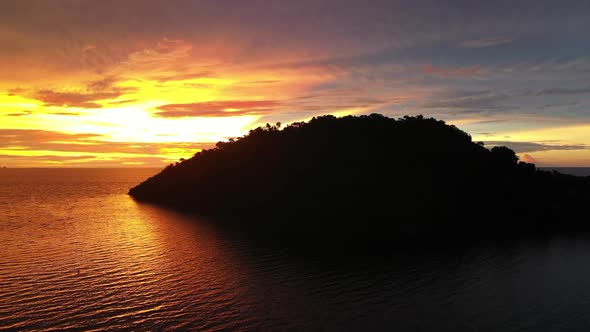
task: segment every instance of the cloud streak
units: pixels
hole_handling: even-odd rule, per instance
[[[518,153],[529,153],[545,151],[562,150],[581,150],[590,149],[590,145],[582,144],[554,144],[538,142],[525,142],[503,141],[486,141],[484,142],[486,145],[497,146],[506,146],[512,149]]]
[[[157,116],[173,118],[184,117],[228,117],[237,116],[260,115],[270,113],[274,108],[280,104],[278,101],[270,100],[245,101],[243,100],[233,100],[229,101],[221,101],[201,102],[182,104],[170,104],[159,106],[154,114]]]
[[[585,87],[583,88],[552,88],[542,89],[534,91],[527,91],[525,95],[540,96],[563,95],[577,95],[590,94],[590,87]]]
[[[505,37],[492,37],[490,38],[484,38],[472,40],[468,40],[461,43],[460,46],[464,48],[484,48],[498,46],[507,44],[512,43],[513,39]]]
[[[21,111],[23,112],[13,113],[9,113],[5,114],[6,116],[15,117],[27,116],[32,114],[34,112],[30,111]]]
[[[106,77],[102,79],[88,82],[84,89],[72,90],[59,90],[46,88],[33,90],[34,89],[15,88],[9,90],[8,96],[18,96],[35,99],[44,103],[44,106],[53,107],[78,108],[85,108],[89,109],[102,108],[103,106],[99,101],[108,101],[111,103],[116,103],[119,101],[110,101],[123,95],[137,91],[136,87],[118,87],[113,85],[118,81],[115,77]]]
[[[508,110],[515,107],[508,106],[504,104],[508,98],[508,96],[501,94],[496,94],[489,91],[467,91],[451,94],[447,96],[443,95],[435,96],[431,97],[431,100],[422,103],[420,107],[428,109],[433,109],[446,110],[459,113],[480,113],[494,111],[496,112]]]
[[[114,92],[100,92],[96,93],[76,92],[62,92],[50,90],[41,90],[34,93],[34,98],[43,102],[45,106],[69,107],[76,108],[89,108],[87,109],[103,108],[102,104],[96,102],[98,101],[118,98],[122,93]]]
[[[432,65],[426,65],[423,69],[426,74],[436,75],[446,77],[471,77],[478,76],[483,74],[482,69],[478,66],[477,66],[450,68],[437,67]]]
[[[17,166],[55,164],[107,166],[115,167],[126,166],[153,166],[160,167],[164,164],[172,161],[176,161],[181,157],[186,158],[203,149],[213,148],[216,143],[197,143],[193,142],[163,143],[129,142],[120,142],[106,141],[102,135],[87,133],[72,134],[53,131],[17,129],[0,129],[0,165],[6,165]]]
[[[50,131],[38,130],[0,129],[0,149],[12,149],[17,148],[20,150],[39,151],[81,152],[94,153],[112,153],[135,154],[165,154],[165,151],[178,150],[187,152],[213,147],[215,143],[200,143],[196,142],[178,143],[156,143],[134,142],[118,142],[106,141],[102,135],[89,133],[73,134]]]

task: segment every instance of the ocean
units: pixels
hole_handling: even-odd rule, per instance
[[[182,214],[151,205],[138,203],[126,195],[127,189],[159,171],[155,169],[0,169],[0,330],[194,330],[203,331],[300,330],[355,331],[378,330],[413,331],[541,331],[589,330],[590,326],[590,265],[590,236],[583,234],[457,244],[428,248],[418,246],[378,256],[364,253],[331,256],[309,253],[301,254],[257,244],[216,226],[215,220]]]

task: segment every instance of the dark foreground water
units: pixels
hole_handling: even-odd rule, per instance
[[[445,249],[437,248],[400,251],[388,257],[370,257],[365,254],[331,259],[308,254],[302,256],[274,249],[257,247],[211,225],[211,221],[185,216],[152,206],[137,204],[125,194],[129,188],[157,170],[46,170],[0,169],[0,330],[126,329],[137,330],[337,330],[444,331],[587,331],[590,327],[590,240],[586,235],[458,245]]]

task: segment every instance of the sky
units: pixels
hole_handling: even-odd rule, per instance
[[[0,3],[0,167],[161,167],[214,145],[218,141],[241,136],[254,128],[267,123],[305,121],[322,114],[351,115],[378,113],[393,117],[423,114],[456,125],[487,146],[504,145],[514,149],[521,159],[542,166],[590,166],[590,1],[503,0],[489,1],[455,0],[440,1],[406,0],[204,0],[101,0],[5,0]]]

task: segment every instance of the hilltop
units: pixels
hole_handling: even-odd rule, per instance
[[[513,151],[505,147],[486,148],[483,143],[473,142],[470,136],[456,127],[432,118],[406,116],[399,119],[373,114],[366,116],[322,116],[280,128],[280,124],[257,128],[240,138],[218,143],[215,148],[199,152],[191,158],[172,165],[130,190],[129,194],[139,201],[149,202],[206,215],[230,217],[242,225],[249,224],[264,228],[321,233],[334,230],[345,233],[419,233],[438,230],[492,232],[507,229],[566,229],[583,227],[577,218],[590,201],[590,179],[537,170],[533,164],[521,162]]]

